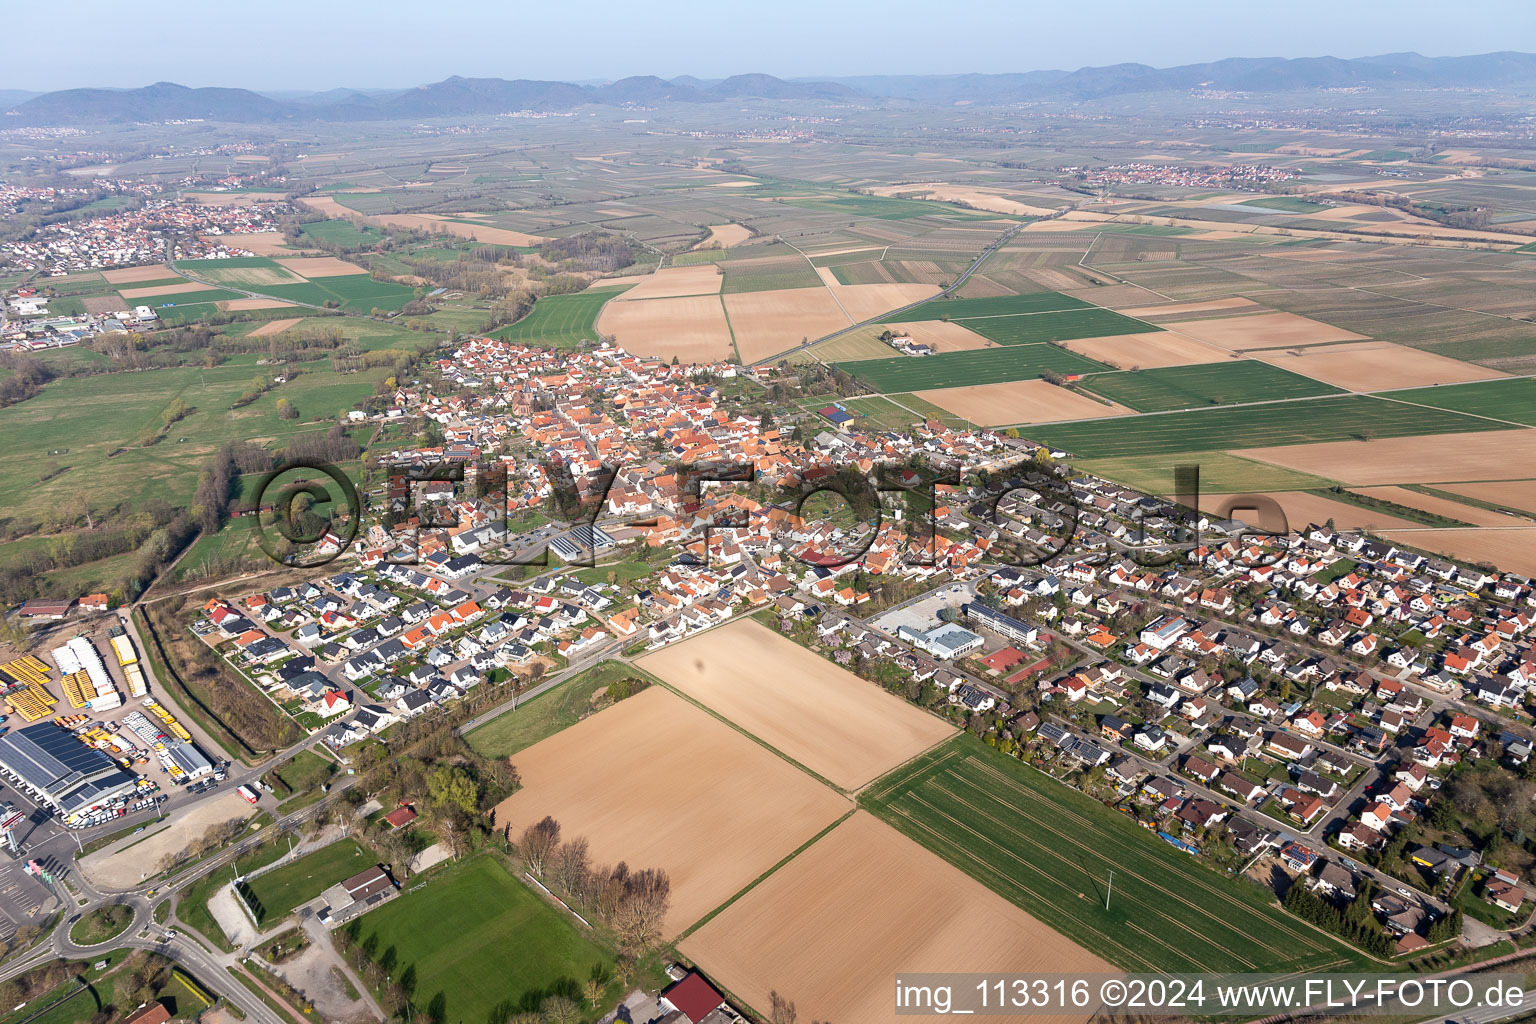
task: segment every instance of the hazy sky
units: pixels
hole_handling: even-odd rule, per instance
[[[1282,5],[1200,0],[1095,0],[1091,3],[990,0],[769,0],[528,2],[524,0],[263,0],[241,4],[205,0],[53,0],[42,15],[50,25],[74,27],[44,44],[7,46],[0,87],[37,90],[84,86],[138,86],[165,79],[192,86],[218,85],[273,90],[409,86],[453,75],[570,80],[612,79],[634,74],[723,76],[745,72],[800,76],[913,73],[1005,72],[1135,62],[1164,66],[1238,56],[1354,56],[1413,50],[1432,56],[1504,50],[1536,50],[1536,22],[1529,0],[1293,0]]]

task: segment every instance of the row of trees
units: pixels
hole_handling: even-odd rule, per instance
[[[1342,911],[1298,881],[1290,886],[1283,901],[1285,909],[1303,920],[1333,934],[1338,935],[1359,946],[1374,957],[1386,959],[1395,955],[1395,942],[1376,922],[1370,904],[1370,887],[1367,879],[1354,900]]]
[[[616,933],[627,954],[633,955],[660,942],[662,925],[670,906],[670,879],[664,870],[653,868],[632,870],[622,861],[613,866],[591,864],[588,840],[580,836],[561,842],[561,826],[557,820],[549,816],[525,828],[517,842],[517,849],[528,869],[565,894],[569,900],[587,908]]]

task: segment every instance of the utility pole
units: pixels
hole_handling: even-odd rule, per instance
[[[1106,894],[1105,908],[1108,912],[1110,904],[1110,899],[1112,895],[1113,877],[1113,871],[1112,868],[1109,872],[1108,890]]]

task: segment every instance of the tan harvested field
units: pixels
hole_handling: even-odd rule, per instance
[[[255,812],[236,791],[230,791],[222,796],[196,804],[193,808],[171,819],[168,827],[154,833],[155,823],[148,824],[145,830],[153,834],[128,848],[112,853],[104,851],[89,855],[80,862],[81,871],[97,885],[123,889],[139,887],[145,876],[159,871],[157,865],[166,855],[181,851],[215,825],[237,819],[246,820]]]
[[[130,284],[138,282],[163,279],[176,276],[175,272],[165,265],[150,265],[144,266],[101,271],[101,275],[107,282],[115,285]]]
[[[232,300],[222,300],[216,303],[217,307],[221,310],[228,311],[253,310],[291,307],[293,303],[274,299],[250,297]],[[259,329],[250,333],[253,335],[260,333]]]
[[[1160,332],[1068,340],[1062,343],[1067,349],[1104,363],[1124,369],[1139,367],[1143,369],[1214,362],[1232,358],[1229,353],[1198,341],[1165,331]]]
[[[1360,493],[1479,527],[1504,527],[1530,525],[1522,519],[1452,500],[1424,494],[1403,487],[1387,486],[1360,489]],[[1419,526],[1424,524],[1415,523],[1410,525]]]
[[[1536,480],[1505,480],[1481,483],[1442,483],[1435,485],[1438,489],[1498,504],[1536,514]]]
[[[918,321],[906,323],[874,325],[875,334],[887,329],[899,336],[909,336],[917,343],[933,345],[938,352],[962,351],[996,346],[996,342],[982,336],[953,321]],[[888,347],[884,355],[894,354]]]
[[[344,206],[330,196],[316,197],[312,196],[299,199],[299,203],[328,217],[361,221],[375,226],[386,227],[414,228],[437,234],[445,233],[485,243],[518,246],[532,246],[548,240],[542,236],[448,219],[440,215],[416,214],[363,215]]]
[[[274,260],[281,266],[292,273],[311,279],[341,276],[350,276],[367,273],[366,269],[336,257],[325,256],[323,257],[299,257]]]
[[[744,619],[641,657],[640,665],[777,750],[844,789],[855,790],[955,733],[952,727],[751,619]]]
[[[497,826],[510,825],[514,838],[527,826],[551,814],[561,823],[563,838],[587,837],[594,863],[661,868],[670,875],[672,902],[663,931],[673,937],[714,909],[848,811],[851,802],[723,722],[659,686],[653,686],[520,752],[516,758],[523,788],[495,808]]]
[[[1536,428],[1514,430],[1341,441],[1235,450],[1235,455],[1361,485],[1387,485],[1397,483],[1467,482],[1506,479],[1536,464]]]
[[[1364,336],[1295,314],[1280,312],[1164,324],[1165,328],[1210,344],[1235,351],[1313,345],[1339,341],[1370,340]]]
[[[1133,410],[1117,404],[1108,405],[1041,380],[1024,380],[1003,383],[913,392],[919,397],[982,426],[1001,426],[1025,423],[1040,423],[1131,415]]]
[[[1472,563],[1490,563],[1500,570],[1536,576],[1536,526],[1505,528],[1455,529],[1421,529],[1383,532],[1383,536],[1397,543]]]
[[[1409,528],[1424,525],[1419,522],[1302,491],[1272,491],[1265,494],[1276,501],[1284,514],[1285,522],[1281,523],[1269,517],[1240,511],[1242,504],[1234,505],[1235,494],[1200,494],[1200,506],[1203,511],[1225,517],[1240,519],[1252,528],[1280,532],[1300,529],[1309,525],[1321,525],[1332,519],[1337,530]]]
[[[127,309],[126,303],[117,295],[84,297],[82,303],[85,312],[93,314],[101,314],[114,312]]]
[[[209,236],[201,236],[204,241],[213,241],[246,251],[256,256],[278,256],[293,255],[306,250],[288,246],[280,232],[270,231],[229,235]]]
[[[1028,224],[1022,229],[1024,233],[1087,232],[1094,230],[1094,223],[1076,219],[1072,220],[1059,218],[1055,219],[1035,221]],[[1111,219],[1107,216],[1100,219],[1106,220]]]
[[[1298,355],[1288,351],[1255,352],[1252,357],[1274,366],[1350,390],[1374,391],[1480,380],[1506,376],[1501,372],[1429,352],[1385,342],[1365,342],[1357,344],[1332,345],[1303,349]]]
[[[637,285],[618,297],[618,301],[715,294],[720,291],[724,278],[712,263],[698,266],[665,268],[644,277]]]
[[[135,288],[119,289],[119,293],[124,300],[131,300],[147,296],[184,294],[210,290],[214,290],[214,286],[192,281],[188,281],[182,284],[154,286],[142,288]]]
[[[893,979],[904,972],[1113,972],[1115,968],[1006,901],[969,876],[864,811],[859,811],[686,939],[679,949],[753,1009],[765,1014],[771,990],[794,1002],[801,1018],[860,1024],[893,1020]],[[1087,1014],[999,1019],[1051,1022],[1088,1020]]]
[[[906,284],[891,283],[848,285],[839,284],[829,268],[819,268],[818,273],[826,284],[828,289],[853,322],[860,322],[932,297],[941,291],[938,285],[920,283]]]
[[[800,345],[804,339],[813,339],[850,325],[850,321],[824,287],[728,294],[723,297],[743,363],[752,363]]]
[[[1256,306],[1252,300],[1239,297],[1230,297],[1217,300],[1165,304],[1118,309],[1117,311],[1125,315],[1135,317],[1151,317],[1168,316]]]
[[[640,302],[610,302],[605,305],[597,322],[599,330],[616,338],[618,344],[633,354],[658,356],[669,359],[675,355],[682,361],[705,362],[735,359],[730,330],[718,295],[705,295],[657,299]]]
[[[719,225],[709,225],[710,234],[693,248],[728,248],[741,243],[752,237],[752,230],[744,225],[733,223]]]
[[[247,336],[251,337],[264,336],[280,333],[302,322],[302,317],[295,318],[283,318],[270,321],[252,330]]]

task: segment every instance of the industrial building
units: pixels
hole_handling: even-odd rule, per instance
[[[962,657],[984,646],[984,639],[979,635],[953,623],[945,623],[926,631],[921,631],[905,625],[899,627],[897,633],[899,638],[938,658],[949,659]]]
[[[135,792],[137,780],[134,774],[123,769],[107,754],[83,743],[69,731],[52,723],[41,723],[12,731],[0,737],[0,771],[20,789],[66,816],[81,814]]]

